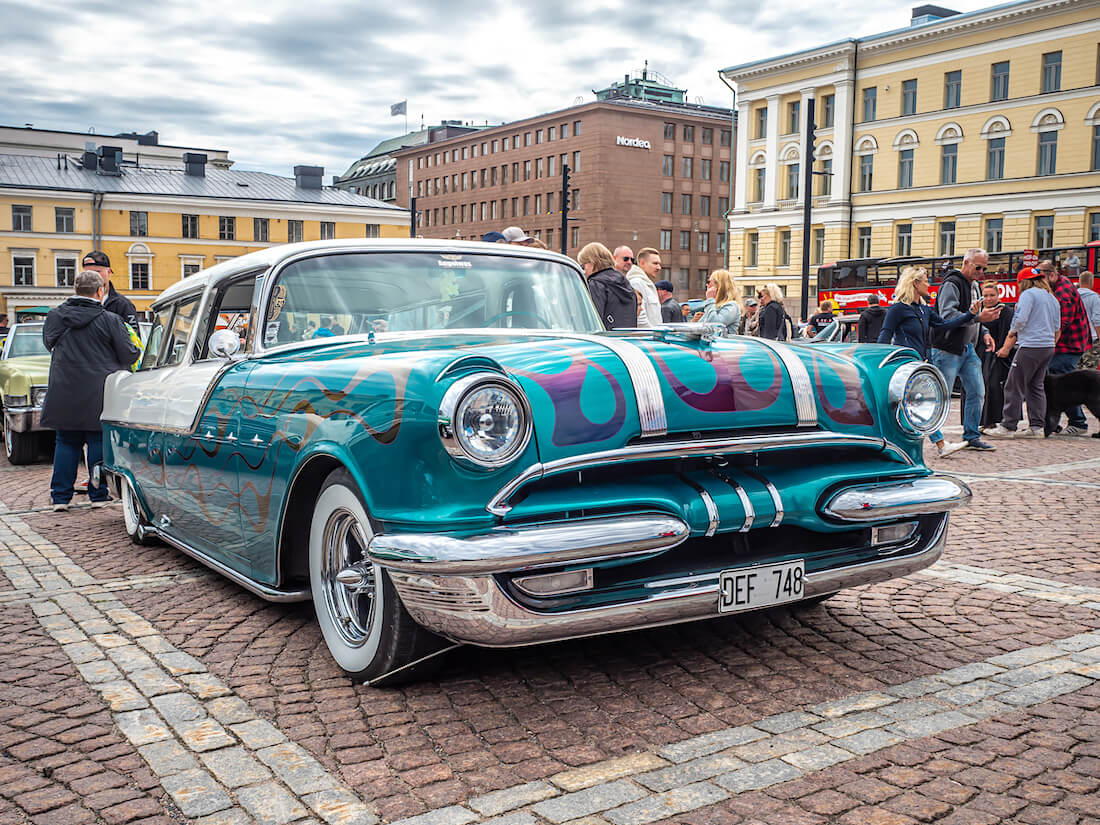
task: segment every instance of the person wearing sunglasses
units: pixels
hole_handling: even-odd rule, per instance
[[[654,282],[638,264],[631,248],[625,245],[616,248],[613,254],[616,269],[626,277],[635,293],[638,306],[636,325],[641,328],[650,328],[662,325],[661,306]]]
[[[968,448],[988,452],[997,448],[981,439],[980,425],[985,396],[985,384],[976,346],[981,330],[981,322],[975,317],[957,326],[947,324],[932,329],[932,362],[942,373],[949,388],[953,387],[957,376],[961,381],[965,396],[963,407],[963,438]],[[960,269],[952,269],[946,273],[936,295],[934,309],[944,321],[950,322],[967,313],[969,307],[981,301],[980,283],[988,268],[988,255],[984,249],[972,248],[966,252]]]

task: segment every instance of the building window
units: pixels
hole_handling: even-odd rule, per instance
[[[73,287],[75,279],[77,262],[75,258],[71,257],[57,257],[55,261],[56,286],[60,287]]]
[[[1053,215],[1037,216],[1035,220],[1035,245],[1037,249],[1048,249],[1053,247],[1054,219]]]
[[[720,145],[723,147],[729,147],[731,144],[731,130],[721,130],[720,135]]]
[[[236,226],[234,217],[219,216],[219,240],[235,240],[235,232]]]
[[[198,215],[184,214],[181,217],[181,224],[182,222],[181,233],[183,238],[199,238],[199,220]]]
[[[581,126],[582,122],[579,120],[573,122],[573,133],[574,137],[580,136],[582,131]]]
[[[899,152],[898,183],[898,189],[905,189],[913,187],[913,175],[914,153],[914,149],[904,149]]]
[[[824,261],[825,237],[825,228],[815,228],[813,231],[813,245],[812,249],[813,255],[812,264],[819,265]]]
[[[572,227],[570,234],[570,247],[573,248],[580,246],[580,227]]]
[[[148,213],[144,211],[130,211],[129,215],[130,225],[130,236],[148,236]]]
[[[992,64],[991,79],[991,101],[998,101],[1007,100],[1009,95],[1009,69],[1010,65],[1009,61],[1003,61]]]
[[[858,228],[857,239],[857,257],[862,258],[867,258],[871,256],[871,227],[865,226]]]
[[[779,235],[778,266],[789,266],[790,262],[791,232],[788,228],[780,231]]]
[[[764,197],[766,178],[766,167],[760,167],[752,170],[753,176],[753,202],[762,202]]]
[[[13,279],[13,286],[34,286],[35,282],[35,257],[18,255],[12,257]]]
[[[690,269],[685,267],[678,270],[678,279],[679,283],[678,285],[681,290],[685,290],[689,289]]]
[[[71,233],[75,232],[75,209],[66,207],[55,207],[55,231],[58,233]]]
[[[686,179],[691,179],[693,176],[693,157],[682,157],[682,177]]]
[[[760,139],[765,138],[767,133],[767,107],[761,107],[756,110],[755,138]]]
[[[1004,176],[1005,144],[1005,138],[990,138],[987,142],[987,180],[1001,180]]]
[[[747,254],[747,266],[752,267],[757,267],[759,259],[759,234],[755,232],[748,233]]]
[[[662,161],[662,176],[673,176],[673,167],[674,159],[672,155],[664,155]]]
[[[728,197],[718,197],[718,214],[724,217],[728,211],[728,205],[729,201]]]
[[[829,94],[822,97],[822,120],[824,128],[830,128],[834,126],[835,114],[835,94]]]
[[[675,140],[675,124],[667,122],[663,126],[663,136],[665,140]]]
[[[1089,242],[1100,241],[1100,212],[1095,212],[1090,214],[1089,219],[1089,229],[1088,238]]]
[[[711,213],[710,207],[711,201],[711,196],[700,196],[699,203],[699,215],[702,217],[709,217]]]
[[[572,154],[572,162],[571,171],[575,173],[581,172],[581,151],[574,151]],[[580,132],[575,131],[575,135]],[[579,124],[578,120],[577,124]]]
[[[902,98],[901,115],[912,115],[916,113],[917,99],[917,79],[910,79],[902,82]]]
[[[12,229],[17,232],[21,231],[28,232],[32,231],[32,206],[28,205],[12,205]]]
[[[254,241],[259,242],[269,242],[269,219],[265,218],[254,218],[253,223]]]
[[[939,224],[939,255],[953,255],[955,250],[955,221],[946,221]]]
[[[701,232],[697,234],[698,240],[698,252],[705,253],[709,252],[709,234],[705,232]]]
[[[787,132],[791,134],[799,132],[800,128],[800,101],[793,101],[788,104],[788,127]]]
[[[1092,157],[1091,169],[1094,171],[1100,170],[1100,124],[1093,126]]]
[[[712,163],[711,159],[703,158],[700,165],[701,169],[701,180],[711,180],[712,168]]]
[[[320,221],[320,239],[322,240],[335,238],[335,222],[327,221]]]
[[[287,221],[288,235],[288,242],[292,243],[301,242],[303,239],[303,221],[291,219]]]
[[[896,255],[906,257],[912,255],[912,224],[907,223],[896,225]]]
[[[130,288],[134,290],[146,290],[150,289],[149,264],[147,261],[131,261],[130,266]]]
[[[961,70],[957,70],[945,73],[944,98],[944,109],[958,108],[961,104]]]
[[[670,230],[661,229],[660,232],[659,248],[663,250],[671,250],[671,238],[672,234]]]
[[[957,183],[958,144],[946,144],[941,147],[941,184],[952,184]]]
[[[572,189],[570,195],[570,208],[574,211],[580,210],[580,193],[579,189]]]
[[[683,125],[683,142],[694,142],[694,127],[691,125]]]
[[[985,223],[984,244],[986,251],[992,253],[1002,251],[1003,233],[1003,218],[988,218]]]
[[[685,251],[690,251],[690,240],[691,232],[687,230],[681,230],[679,234],[679,249]]]
[[[530,160],[525,160],[523,167],[523,180],[528,180],[531,178],[532,168],[532,164]]]
[[[876,120],[877,98],[877,87],[868,87],[863,89],[863,114],[862,121],[867,122]]]
[[[787,164],[787,195],[788,199],[798,199],[800,190],[800,163]]]
[[[1037,176],[1052,175],[1056,174],[1056,164],[1058,132],[1053,130],[1039,133]]]
[[[871,191],[873,183],[873,162],[874,156],[871,154],[865,154],[860,156],[860,170],[859,183],[861,192],[867,192]]]
[[[831,195],[832,187],[832,175],[833,163],[832,158],[821,160],[821,170],[823,173],[820,178],[819,194],[826,196]]]
[[[672,192],[663,192],[661,198],[661,212],[664,214],[672,214]]]
[[[1061,50],[1043,54],[1042,61],[1042,78],[1041,91],[1045,93],[1060,91],[1061,80],[1062,55]]]
[[[701,143],[705,145],[712,145],[712,139],[713,129],[704,126],[701,130]]]
[[[681,194],[681,214],[686,215],[692,215],[692,194]]]
[[[183,260],[181,266],[181,276],[184,278],[189,277],[196,274],[202,270],[202,263],[193,261]]]
[[[730,165],[729,161],[719,161],[719,182],[729,182],[730,178]]]

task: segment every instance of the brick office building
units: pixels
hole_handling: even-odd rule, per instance
[[[702,296],[708,272],[725,265],[726,234],[723,216],[729,207],[731,191],[732,112],[728,109],[676,102],[653,102],[625,96],[640,85],[638,79],[597,92],[602,99],[431,144],[396,150],[398,205],[408,206],[411,191],[420,214],[418,233],[424,237],[478,239],[486,232],[516,224],[555,250],[561,249],[561,166],[566,162],[571,168],[572,201],[565,250],[574,257],[587,242],[599,241],[611,248],[626,243],[636,250],[648,246],[660,248],[666,276],[678,286],[682,296]]]

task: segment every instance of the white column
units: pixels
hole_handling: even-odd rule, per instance
[[[847,79],[835,81],[833,148],[833,168],[832,201],[847,201],[850,194],[850,164],[853,136],[851,128],[854,102],[853,97],[853,82]]]
[[[764,209],[775,209],[777,205],[778,157],[779,115],[779,95],[770,95],[766,97],[767,103],[766,160],[766,174],[764,200]]]
[[[734,208],[739,211],[747,210],[747,199],[749,171],[748,165],[749,161],[748,143],[751,126],[750,122],[752,101],[738,96],[738,118],[736,134],[736,150],[735,161],[737,165],[735,176],[735,194]]]

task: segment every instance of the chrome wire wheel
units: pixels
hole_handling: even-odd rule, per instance
[[[376,573],[366,554],[369,537],[355,514],[344,508],[337,508],[330,513],[324,526],[321,541],[320,571],[327,610],[342,641],[350,647],[360,648],[370,636],[375,622]]]

